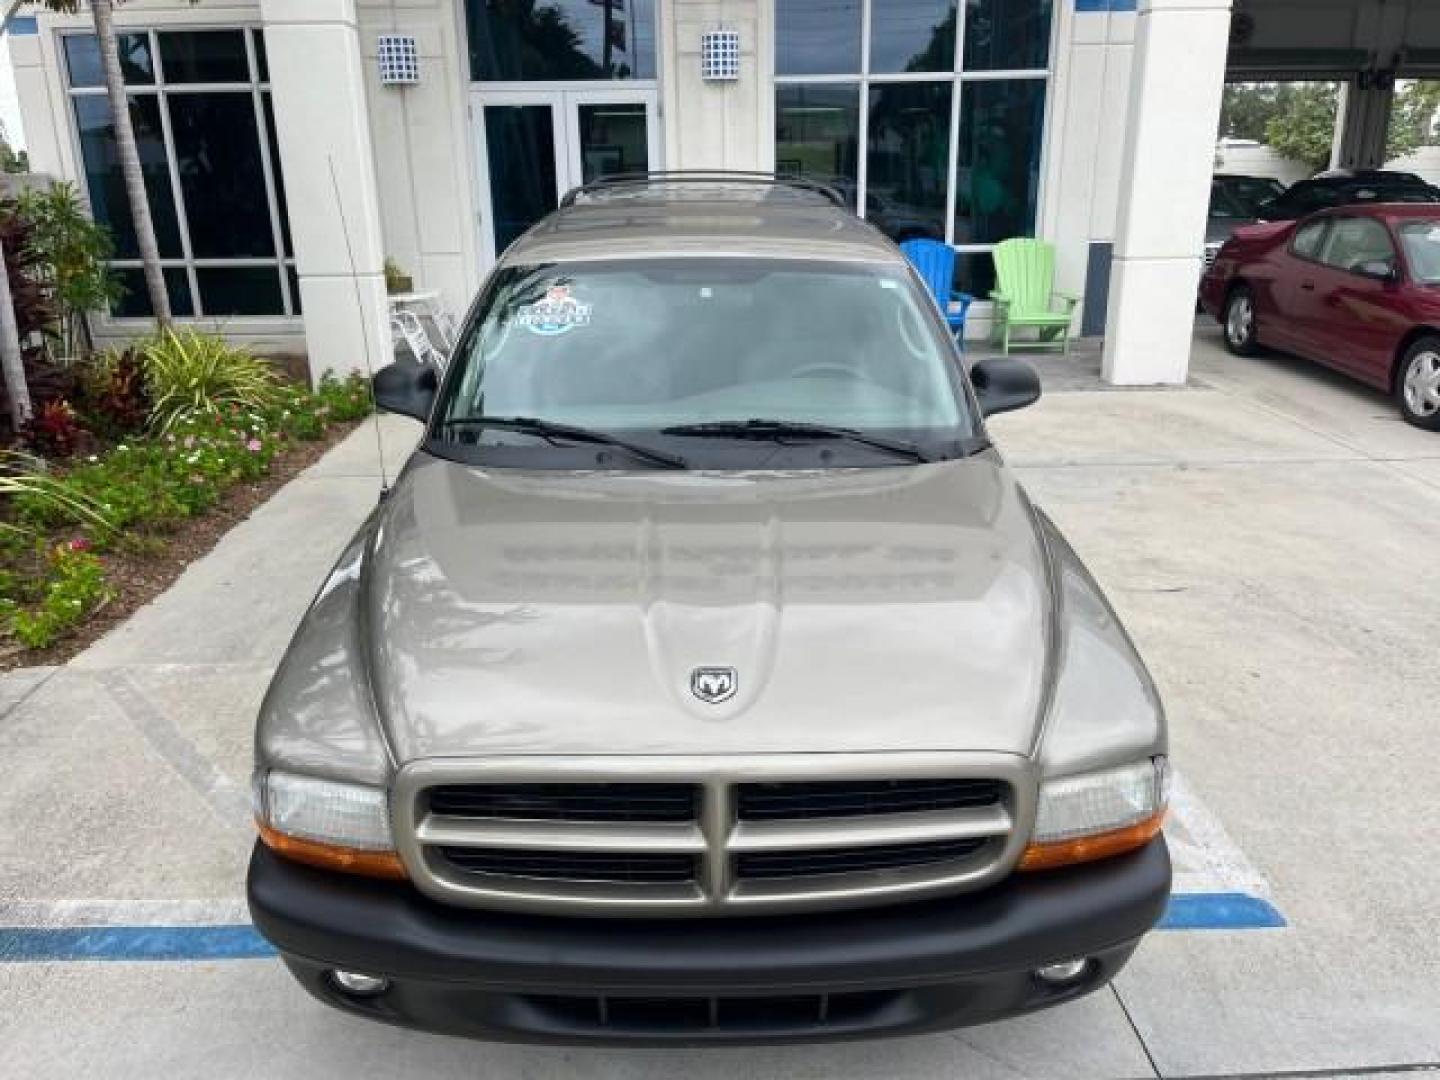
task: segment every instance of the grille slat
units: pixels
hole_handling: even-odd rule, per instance
[[[980,839],[961,840],[804,852],[755,852],[736,856],[736,876],[740,881],[875,872],[967,860],[986,846],[987,841]]]
[[[699,791],[695,785],[681,784],[532,784],[446,785],[429,789],[430,812],[451,817],[538,820],[629,822],[648,821],[665,822],[690,821],[695,818]]]
[[[447,847],[440,849],[441,857],[463,873],[550,880],[660,884],[682,883],[695,880],[696,862],[694,857],[686,855],[642,853],[545,852]]]
[[[993,806],[1001,800],[1003,784],[990,780],[921,779],[917,780],[750,783],[739,785],[737,807],[740,820],[780,820],[942,811]]]

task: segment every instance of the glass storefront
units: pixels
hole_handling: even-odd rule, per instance
[[[174,314],[180,317],[290,316],[300,312],[262,34],[254,29],[132,31],[121,35],[120,49],[147,193]],[[113,121],[94,35],[74,34],[62,39],[87,191],[96,220],[110,229],[115,241],[114,267],[126,292],[111,310],[116,317],[148,317],[152,314],[116,146]]]
[[[776,168],[836,185],[876,225],[897,241],[919,238],[940,239],[961,248],[956,286],[984,297],[994,284],[989,249],[1007,237],[1033,235],[1035,229],[1053,17],[1052,0],[776,0]]]

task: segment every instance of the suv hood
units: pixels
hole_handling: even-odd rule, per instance
[[[397,763],[420,758],[504,754],[686,754],[898,750],[1032,751],[1046,698],[1051,602],[1045,556],[1028,502],[994,453],[925,466],[785,473],[571,473],[486,470],[419,455],[373,521],[360,601],[368,671],[380,720]],[[691,692],[692,672],[701,667],[733,667],[738,685],[730,700],[708,705]]]

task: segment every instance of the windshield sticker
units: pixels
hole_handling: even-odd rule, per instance
[[[570,285],[557,285],[550,288],[542,299],[520,308],[516,318],[517,324],[540,336],[556,336],[564,334],[578,327],[588,326],[591,318],[592,305],[579,301],[572,295]]]

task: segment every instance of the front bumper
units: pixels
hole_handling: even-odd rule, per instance
[[[1050,873],[1016,875],[983,892],[893,907],[800,916],[723,919],[617,920],[544,917],[464,910],[436,904],[409,886],[330,873],[287,862],[257,844],[249,869],[248,894],[253,920],[307,990],[327,1003],[373,1019],[457,1035],[547,1043],[665,1045],[818,1041],[916,1033],[989,1021],[1071,1000],[1108,983],[1163,912],[1172,878],[1164,839],[1158,838],[1138,853]],[[375,998],[349,997],[329,980],[334,969],[386,976],[391,988]],[[1060,988],[1044,984],[1032,974],[1040,966],[1083,957],[1092,960],[1084,976]]]

